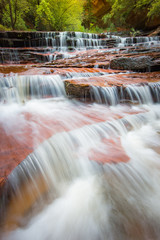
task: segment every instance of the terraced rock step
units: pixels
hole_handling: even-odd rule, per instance
[[[127,70],[142,72],[159,71],[160,69],[160,49],[159,47],[153,48],[149,48],[137,47],[139,48],[135,49],[132,47],[128,47],[121,49],[115,48],[108,50],[105,49],[97,50],[96,49],[79,52],[78,53],[74,52],[66,59],[60,59],[54,60],[50,63],[46,63],[45,65],[42,65],[42,67],[66,68],[68,67],[83,68],[83,67],[92,68],[112,69]]]
[[[112,105],[108,100],[105,100],[108,93],[108,98],[111,98],[112,91],[107,93],[106,91],[111,91],[108,89],[115,89],[116,96],[117,100],[115,102],[116,104],[127,100],[132,100],[130,95],[126,90],[129,85],[134,86],[145,86],[151,88],[155,86],[159,88],[158,82],[160,81],[160,72],[144,73],[129,73],[125,71],[106,69],[101,69],[95,68],[91,69],[87,68],[39,68],[34,68],[30,66],[26,68],[22,67],[18,70],[22,76],[18,76],[14,75],[8,76],[2,75],[0,85],[1,86],[0,93],[0,99],[5,102],[13,100],[16,101],[25,102],[27,99],[38,98],[42,97],[43,98],[59,96],[65,96],[66,91],[67,96],[71,98],[75,98],[84,101],[95,101],[102,102],[106,101],[107,104]],[[152,96],[154,101],[159,101],[156,96]],[[6,74],[7,70],[7,67],[3,67],[2,69]],[[139,101],[138,97],[134,97],[136,101],[140,102]],[[149,89],[151,90],[151,95],[154,95],[153,90]],[[99,96],[96,98],[96,91]],[[8,67],[9,71],[12,69]],[[42,90],[44,86],[45,90]],[[20,94],[19,96],[16,94]]]
[[[150,37],[121,37],[107,33],[99,34],[95,34],[75,32],[0,32],[0,63],[12,63],[43,62],[50,62],[55,59],[66,58],[70,57],[70,52],[86,50],[91,49],[99,49],[122,48],[131,46],[135,48],[138,47],[147,47],[151,48],[154,46],[158,46],[160,41],[160,36]],[[71,56],[73,57],[73,53]]]
[[[75,78],[65,80],[65,86],[66,92],[69,96],[80,99],[84,101],[95,101],[99,103],[105,103],[109,105],[115,105],[121,102],[122,103],[128,101],[133,101],[140,103],[144,103],[143,99],[140,95],[139,89],[144,86],[149,89],[151,95],[148,99],[152,98],[155,102],[159,101],[158,95],[156,96],[153,89],[158,87],[157,92],[160,86],[155,84],[160,81],[160,72],[155,72],[153,73],[145,73],[137,74],[133,73],[102,75],[104,76],[96,76],[85,78],[82,77],[78,79],[73,79]],[[133,86],[133,90],[137,85],[137,92],[131,96],[129,91],[128,86]],[[145,100],[148,96],[146,95]]]
[[[2,101],[6,102],[8,100],[20,101],[24,102],[31,98],[35,99],[41,97],[39,96],[46,98],[56,96],[65,96],[63,85],[64,81],[66,94],[71,98],[80,99],[84,101],[95,101],[99,103],[104,103],[108,105],[115,105],[121,102],[127,101],[143,103],[146,101],[160,101],[159,95],[160,87],[158,83],[160,80],[160,72],[148,73],[128,73],[124,71],[114,70],[79,68],[68,68],[64,69],[60,68],[55,69],[41,68],[34,68],[29,65],[27,69],[19,66],[17,72],[22,71],[20,76],[1,76],[1,92],[0,96]],[[24,105],[25,112],[23,109],[21,114],[26,122],[22,134],[18,129],[15,134],[16,129],[12,129],[13,135],[10,130],[10,136],[8,136],[6,132],[9,126],[5,130],[4,126],[1,126],[1,141],[3,151],[0,152],[1,158],[0,174],[2,182],[15,167],[18,164],[35,148],[34,139],[32,139],[32,121],[38,130],[38,135],[34,136],[37,140],[36,146],[44,140],[48,138],[53,134],[60,131],[69,131],[71,129],[62,124],[58,125],[54,120],[55,118],[48,120],[39,114],[27,113],[27,106]],[[90,122],[90,118],[93,122],[107,121],[108,117],[119,118],[120,116],[114,113],[101,115],[97,118],[97,114],[87,110],[91,108],[86,106],[86,111],[83,111],[83,115],[87,114],[87,118],[84,122],[78,121],[75,126],[82,126]],[[53,132],[52,125],[57,124],[56,132]],[[76,114],[76,120],[78,109],[74,109],[73,105],[73,115]],[[12,71],[8,66],[4,67],[3,68],[5,72],[8,67],[8,71]],[[41,92],[41,87],[44,87],[43,92]],[[18,141],[21,137],[24,141]],[[18,92],[14,90],[18,87]],[[130,110],[128,114],[133,114]],[[146,95],[144,94],[144,90],[146,91]],[[16,97],[18,93],[20,97]],[[13,139],[15,135],[17,139]],[[94,113],[95,117],[92,119]]]
[[[62,50],[62,48],[70,49],[71,48],[92,48],[97,47],[108,46],[112,47],[116,45],[117,41],[116,38],[111,38],[113,37],[106,34],[91,34],[87,33],[71,32],[34,32],[36,33],[30,32],[1,32],[0,35],[0,46],[3,47],[12,47],[16,48],[33,47],[51,47],[57,49]]]
[[[124,213],[128,225],[128,217],[124,203],[128,202],[127,209],[133,209],[133,215],[138,216],[134,223],[131,219],[131,229],[136,233],[139,220],[143,216],[137,207],[131,203],[130,199],[136,195],[138,204],[140,199],[144,204],[144,195],[148,204],[153,194],[148,194],[148,189],[152,189],[156,194],[153,183],[157,172],[159,148],[158,139],[160,112],[159,113],[160,94],[160,46],[159,37],[138,37],[134,38],[113,36],[109,34],[93,34],[69,32],[43,32],[31,33],[9,32],[0,34],[0,58],[3,63],[0,67],[0,131],[1,135],[0,162],[0,228],[2,225],[4,231],[13,230],[10,240],[16,231],[28,231],[28,226],[32,228],[33,224],[27,224],[31,217],[42,209],[45,201],[45,206],[52,201],[65,197],[65,204],[68,214],[68,203],[66,206],[66,195],[69,185],[75,183],[75,179],[83,179],[84,183],[83,188],[86,188],[86,179],[89,180],[89,187],[86,194],[77,187],[73,197],[76,198],[76,210],[78,202],[83,202],[85,196],[91,191],[91,204],[86,203],[86,209],[91,208],[91,217],[93,216],[94,196],[96,196],[95,206],[101,207],[105,187],[107,191],[104,199],[110,204],[110,199],[114,200],[111,195],[115,190],[115,199],[113,206],[113,210],[118,202],[117,213],[122,206],[122,217]],[[153,223],[153,230],[158,228],[153,220],[152,213],[144,224],[148,227],[149,222]],[[118,229],[128,229],[118,224]],[[90,186],[90,178],[95,181]],[[151,168],[155,168],[155,172],[150,172]],[[82,215],[82,222],[87,215]],[[65,220],[67,224],[70,213]],[[104,233],[106,228],[106,222],[104,222]],[[118,194],[122,197],[119,203]],[[150,210],[147,203],[146,211]],[[144,232],[139,228],[140,235]],[[71,203],[71,213],[74,210]],[[80,204],[80,211],[84,208]],[[82,201],[78,200],[81,194]],[[101,199],[98,205],[96,200]],[[113,211],[113,215],[108,215],[117,217]],[[59,216],[65,215],[65,211]],[[47,238],[51,236],[47,234]]]

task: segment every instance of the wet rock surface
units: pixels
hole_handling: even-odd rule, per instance
[[[143,85],[147,85],[150,82],[159,82],[160,80],[160,74],[159,72],[155,72],[153,73],[133,73],[127,74],[129,73],[123,74],[110,74],[106,76],[94,77],[90,77],[86,79],[85,78],[75,79],[71,79],[65,80],[65,84],[66,92],[69,96],[71,96],[75,98],[82,99],[83,101],[87,101],[92,98],[91,97],[92,87],[94,86],[103,88],[104,87],[117,87],[119,93],[120,95],[120,91],[124,91],[128,84],[129,85],[134,84],[139,86]],[[128,98],[129,100],[129,96],[125,96],[126,101]]]
[[[134,84],[142,85],[147,84],[151,82],[156,82],[160,81],[160,72],[146,73],[132,73],[122,72],[118,70],[105,70],[100,69],[76,68],[57,68],[55,69],[34,67],[28,66],[27,70],[24,66],[20,66],[17,69],[13,67],[16,72],[22,74],[21,71],[22,71],[24,75],[42,74],[47,75],[59,75],[62,77],[62,81],[64,81],[66,92],[69,97],[73,97],[80,100],[87,101],[91,102],[91,90],[93,86],[104,87],[118,87],[119,91],[126,88],[127,85]],[[27,155],[33,151],[35,147],[34,142],[32,138],[32,133],[33,129],[30,128],[30,122],[34,122],[37,126],[39,135],[36,136],[39,145],[41,142],[57,132],[65,130],[66,131],[71,129],[65,128],[60,122],[57,126],[57,123],[51,119],[47,121],[44,117],[34,115],[30,116],[25,113],[24,112],[24,116],[27,122],[25,128],[22,135],[19,131],[15,134],[16,138],[24,137],[25,141],[19,141],[14,138],[14,129],[12,130],[13,134],[10,131],[10,137],[5,131],[1,125],[1,132],[0,169],[1,183],[3,184],[5,180],[9,174]],[[111,117],[116,118],[122,117],[119,114],[113,115],[113,112],[110,116],[107,112],[102,116],[97,118],[98,115],[91,111],[87,113],[83,112],[83,115],[87,114],[88,120],[86,121],[79,121],[77,126],[82,126],[88,122],[90,118],[96,122],[103,121]],[[123,156],[124,155],[123,148],[122,149],[118,143],[117,147],[117,151],[119,151],[119,158],[124,159],[128,159],[128,157],[124,158],[124,156],[121,158],[121,152]],[[104,163],[104,155],[100,153],[99,157],[96,157],[97,161],[101,161],[101,158]],[[11,70],[11,66],[3,67],[3,72],[9,71]],[[114,148],[114,140],[109,143],[110,147],[108,148]],[[56,125],[56,132],[50,131],[51,128]],[[82,77],[82,73],[87,76],[88,77]],[[113,156],[109,157],[108,158],[113,160]],[[75,78],[74,73],[76,77],[76,75],[81,77]],[[93,76],[97,73],[100,76]],[[136,113],[131,111],[129,114]],[[110,153],[114,155],[112,150]],[[91,77],[90,74],[94,74]],[[25,69],[27,71],[23,71]]]
[[[142,56],[138,57],[119,57],[116,59],[111,60],[110,67],[113,69],[130,70],[141,71],[148,71],[152,64],[152,58],[148,56]]]
[[[158,28],[150,33],[149,36],[160,36],[160,27],[158,27]]]
[[[72,53],[72,54],[71,58],[63,59],[58,59],[44,65],[42,66],[47,67],[64,68],[68,67],[83,68],[83,67],[92,68],[112,69],[127,70],[142,72],[158,71],[160,68],[160,49],[159,47],[152,49],[148,49],[139,47],[135,49],[128,47],[124,48],[126,49],[112,49],[112,51],[107,50],[103,49],[99,50],[90,50],[83,52],[77,53]]]

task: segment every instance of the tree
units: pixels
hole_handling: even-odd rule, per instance
[[[50,7],[55,21],[54,26],[54,30],[58,31],[73,30],[77,29],[81,26],[81,22],[82,12],[84,0],[78,1],[80,0],[49,0]]]
[[[5,4],[4,12],[2,17],[2,21],[5,26],[10,27],[14,30],[15,29],[23,28],[25,27],[25,23],[23,19],[24,15],[28,12],[28,8],[27,1],[25,0],[4,0]]]
[[[51,30],[54,25],[55,22],[54,19],[53,15],[51,11],[50,4],[45,0],[41,0],[41,2],[37,5],[36,14],[35,23],[36,29],[41,30]]]
[[[92,0],[86,0],[84,5],[83,8],[83,19],[82,23],[85,28],[90,29],[91,25],[95,23],[96,23],[96,19],[93,13],[93,9],[92,9],[93,7]]]
[[[82,1],[76,0],[0,0],[0,23],[10,28],[20,30],[24,30],[28,28],[35,28],[38,30],[55,30],[59,31],[70,30],[80,30],[81,26],[82,11],[83,3],[87,0],[80,0]]]
[[[37,4],[35,23],[36,29],[41,30],[52,30],[59,31],[72,30],[79,29],[81,25],[81,21],[83,4],[84,0],[81,1],[77,0],[41,0],[41,1],[38,6]]]
[[[120,27],[129,28],[134,27],[138,29],[145,29],[145,28],[150,21],[154,18],[159,18],[159,22],[156,24],[160,23],[160,10],[159,12],[160,6],[160,0],[129,0],[131,1],[123,0],[107,0],[108,3],[109,1],[111,5],[111,9],[103,18],[104,22],[109,25],[112,23],[114,23],[116,27]]]
[[[36,13],[37,9],[37,6],[41,5],[40,4],[40,0],[27,0],[28,7],[28,11],[27,14],[25,14],[24,18],[23,18],[27,27],[27,28],[31,29],[35,29],[35,19],[37,15]]]

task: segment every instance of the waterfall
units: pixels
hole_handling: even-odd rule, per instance
[[[53,75],[36,75],[20,76],[16,75],[8,76],[0,76],[0,98],[1,102],[24,102],[30,99],[38,99],[52,97],[66,97],[66,91],[64,85],[65,80],[77,79],[81,80],[81,78],[86,79],[86,81],[89,81],[90,77],[98,77],[102,78],[108,75],[108,73],[103,71],[91,72],[86,71],[82,72],[69,71],[64,75],[55,74]],[[160,103],[160,82],[150,83],[142,85],[132,84],[124,86],[103,87],[91,85],[89,90],[90,98],[91,102],[104,103],[109,106],[111,105],[114,106],[118,104],[126,102],[142,104],[152,104],[155,102]]]
[[[3,63],[19,63],[20,61],[19,54],[17,50],[15,49],[5,49],[1,48],[0,51],[0,62]]]
[[[160,115],[159,106],[151,105],[146,112],[135,115],[129,115],[121,119],[89,124],[82,127],[65,132],[61,132],[54,135],[39,146],[12,172],[8,179],[8,187],[12,196],[19,201],[19,198],[25,202],[26,194],[18,191],[27,184],[30,195],[38,199],[39,205],[33,204],[37,210],[40,203],[44,209],[37,215],[33,214],[32,219],[24,221],[22,216],[17,216],[18,228],[10,232],[3,235],[2,239],[12,240],[27,239],[32,239],[36,236],[39,240],[54,239],[75,239],[125,239],[147,239],[151,237],[158,240],[159,236],[159,224],[160,216],[157,210],[159,207],[159,186],[158,182],[159,178],[159,133],[160,128],[159,123]],[[90,154],[92,149],[99,151],[106,154],[106,159],[109,149],[104,148],[104,139],[111,139],[115,139],[120,138],[123,146],[130,158],[129,162],[116,164],[106,163],[102,165],[92,160],[94,155]],[[42,194],[42,190],[43,184],[45,187],[44,197]],[[117,106],[111,110],[118,111]],[[68,109],[72,107],[72,102]],[[6,206],[2,204],[4,210]],[[36,180],[40,177],[41,181]],[[137,149],[135,153],[135,146]]]
[[[156,36],[152,37],[125,37],[119,38],[120,42],[118,45],[118,47],[133,46],[147,46],[145,47],[149,46],[154,45],[156,46],[159,45],[160,41],[160,37],[159,36]]]
[[[16,76],[2,77],[0,79],[0,99],[1,101],[14,102],[12,101],[22,102],[26,101],[27,99],[40,98],[65,96],[65,92],[64,85],[59,75],[54,75],[50,76],[46,75],[47,76],[40,75],[22,76],[14,75]]]
[[[107,33],[101,34],[96,34],[77,32],[31,32],[27,32],[23,33],[24,37],[24,41],[19,42],[20,39],[12,39],[8,31],[8,38],[6,41],[6,37],[2,38],[2,45],[0,49],[0,62],[3,63],[13,63],[11,62],[19,63],[28,61],[29,62],[33,61],[33,55],[35,58],[34,62],[41,62],[50,61],[54,60],[55,56],[55,51],[62,53],[62,58],[68,58],[68,52],[77,51],[82,51],[90,49],[107,49],[112,47],[117,48],[122,48],[128,46],[136,47],[140,46],[147,47],[147,46],[154,47],[159,46],[160,40],[160,36],[150,37],[121,37],[111,34]],[[14,37],[16,38],[16,32]],[[19,45],[21,42],[21,46]]]
[[[155,102],[160,102],[160,83],[158,82],[156,83],[147,83],[149,84],[143,86],[134,84],[132,85],[128,85],[125,87],[115,87],[117,86],[111,87],[102,87],[92,86],[90,90],[90,93],[92,101],[96,101],[98,103],[104,103],[108,105],[116,105],[120,103],[127,102],[142,104],[152,104]]]
[[[51,61],[57,60],[56,65],[52,64],[30,66],[27,71],[20,74],[0,74],[0,131],[1,135],[0,170],[0,239],[5,240],[54,240],[147,240],[151,239],[159,240],[160,232],[160,183],[160,85],[158,73],[131,73],[124,71],[120,79],[120,70],[102,69],[88,69],[97,65],[95,61],[98,57],[98,63],[102,68],[104,57],[109,67],[111,51],[117,58],[119,53],[129,54],[129,49],[137,54],[140,46],[145,53],[152,47],[156,49],[160,42],[160,37],[128,37],[122,38],[111,33],[97,34],[74,32],[23,32],[24,41],[19,41],[18,35],[12,40],[10,32],[5,32],[5,38],[1,40],[0,59],[1,63],[21,63]],[[142,83],[137,84],[139,77],[141,75]],[[62,62],[67,63],[64,69]],[[71,58],[68,60],[60,60],[63,58]],[[82,61],[84,55],[87,61]],[[79,52],[82,58],[78,59]],[[158,60],[155,71],[159,65]],[[73,63],[72,69],[69,62]],[[88,65],[84,68],[83,63]],[[123,49],[126,45],[128,49]]]
[[[92,86],[90,91],[91,95],[91,98],[94,102],[94,100],[98,103],[106,103],[108,105],[117,105],[120,101],[118,94],[118,88],[116,87],[100,87]]]

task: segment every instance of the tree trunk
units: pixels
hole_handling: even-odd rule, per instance
[[[11,0],[8,0],[9,5],[10,17],[12,29],[14,30],[14,25],[15,25],[13,20],[13,16],[12,9]]]

